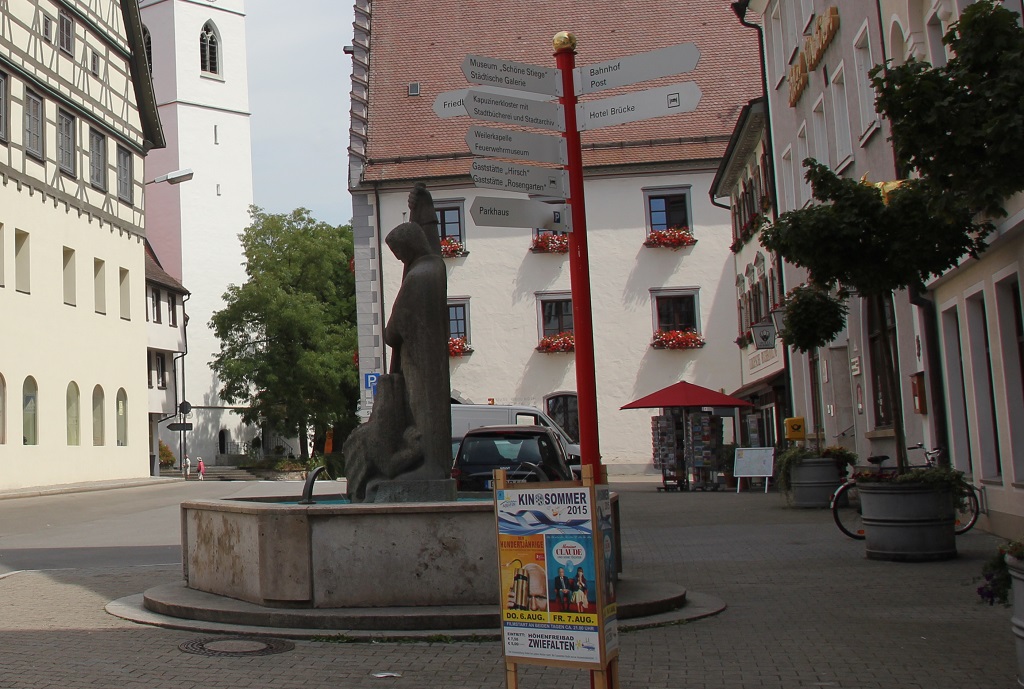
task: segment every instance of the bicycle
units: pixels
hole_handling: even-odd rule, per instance
[[[865,540],[865,535],[858,487],[854,476],[836,490],[830,501],[830,508],[836,525],[848,537],[858,540]],[[961,535],[971,530],[977,522],[980,506],[976,487],[966,481],[962,481],[963,500],[957,500],[954,530],[956,535]],[[875,466],[875,473],[885,476],[895,475],[896,467],[881,467],[882,463],[890,458],[886,455],[867,457],[867,462]],[[942,453],[942,449],[924,450],[926,463],[909,467],[916,468],[935,467]],[[907,449],[925,449],[920,443]]]

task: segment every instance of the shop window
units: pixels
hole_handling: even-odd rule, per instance
[[[128,442],[128,401],[126,391],[122,388],[118,390],[116,397],[116,438],[118,446],[127,446]]]
[[[38,445],[39,439],[38,410],[38,387],[34,378],[30,376],[25,379],[23,386],[22,414],[23,420],[23,445]]]
[[[93,446],[103,446],[105,443],[105,424],[104,409],[105,397],[103,389],[100,385],[96,385],[93,391],[92,398]]]
[[[576,393],[556,393],[545,398],[545,410],[548,416],[558,424],[575,443],[579,443],[579,429],[578,398]]]

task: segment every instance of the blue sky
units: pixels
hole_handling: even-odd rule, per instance
[[[248,0],[246,10],[254,192],[255,204],[270,212],[288,212],[297,207],[308,207],[316,218],[333,224],[347,224],[351,218],[351,202],[347,189],[348,101],[351,58],[342,51],[352,40],[353,9],[351,0],[303,0],[300,14],[293,3],[276,0]]]

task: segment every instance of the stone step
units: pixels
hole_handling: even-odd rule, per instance
[[[228,466],[206,466],[205,480],[246,481],[253,481],[260,480],[260,478],[244,467]],[[193,465],[190,479],[198,479],[197,469]]]

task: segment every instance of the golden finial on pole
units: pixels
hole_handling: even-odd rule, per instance
[[[553,45],[555,50],[575,50],[577,45],[577,39],[573,33],[566,31],[560,31],[553,37]]]
[[[880,182],[872,183],[867,180],[868,175],[866,172],[861,178],[860,183],[867,186],[873,186],[878,190],[882,198],[883,204],[888,205],[889,195],[892,191],[901,187],[905,180],[897,180],[885,182]]]

